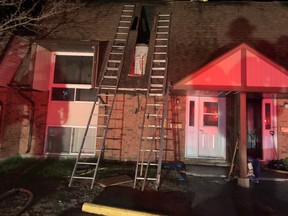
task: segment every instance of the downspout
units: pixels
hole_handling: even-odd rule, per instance
[[[25,153],[26,154],[30,152],[31,151],[32,141],[33,132],[34,120],[35,106],[35,102],[33,100],[23,93],[19,87],[16,88],[19,95],[25,99],[30,102],[31,106],[31,113],[29,121],[30,121],[29,133],[27,149]]]

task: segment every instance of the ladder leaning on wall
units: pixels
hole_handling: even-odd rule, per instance
[[[153,57],[150,71],[149,84],[146,96],[146,100],[144,112],[140,144],[138,154],[135,172],[134,185],[133,187],[136,188],[138,180],[142,182],[141,190],[143,191],[146,185],[146,181],[155,182],[156,189],[158,190],[160,183],[162,161],[165,131],[164,125],[167,113],[167,102],[169,91],[166,83],[168,59],[168,50],[169,34],[171,18],[171,14],[159,14],[157,17],[154,28],[155,33],[154,38],[155,42],[153,48]]]
[[[105,145],[105,140],[115,100],[122,68],[125,50],[132,20],[134,11],[134,5],[124,5],[122,11],[116,33],[113,41],[110,45],[110,53],[101,76],[93,105],[91,111],[77,158],[70,178],[69,187],[70,187],[75,179],[82,179],[91,180],[91,188],[93,188],[102,153],[103,153]],[[91,139],[95,140],[96,149],[95,150],[95,162],[88,160],[85,156],[85,144]],[[84,166],[87,170],[84,175],[80,173]],[[98,129],[95,136],[93,130]]]

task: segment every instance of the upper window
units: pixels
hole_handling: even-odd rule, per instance
[[[93,63],[93,56],[76,56],[60,55],[56,55],[55,69],[54,76],[54,81],[52,81],[56,84],[91,84],[92,65]]]

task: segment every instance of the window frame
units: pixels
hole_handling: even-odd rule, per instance
[[[76,100],[77,96],[77,90],[86,89],[91,89],[92,87],[92,85],[90,84],[94,81],[92,79],[96,78],[95,77],[94,70],[94,64],[93,66],[95,55],[94,57],[94,52],[69,52],[57,51],[53,53],[53,59],[52,61],[53,67],[51,67],[50,87],[51,95],[50,93],[49,99],[50,101],[59,102],[92,102],[89,100],[90,101],[82,100]],[[72,84],[58,83],[54,83],[55,71],[55,66],[57,54],[59,56],[86,56],[93,57],[92,68],[91,72],[91,83],[85,84]],[[73,89],[74,93],[73,100],[54,100],[52,96],[54,95],[52,93],[54,88]]]

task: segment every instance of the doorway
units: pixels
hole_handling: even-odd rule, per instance
[[[186,107],[187,115],[186,128],[185,145],[186,149],[185,154],[187,158],[220,158],[225,159],[225,155],[226,147],[225,149],[226,137],[225,131],[226,123],[226,119],[225,98],[207,97],[187,97],[187,103]]]
[[[262,158],[262,136],[263,138],[262,131],[262,99],[247,99],[247,155],[248,157],[257,158]]]
[[[275,99],[257,99],[247,99],[247,156],[248,156],[265,160],[272,160],[277,158],[277,130],[274,129],[277,127],[276,104]]]

